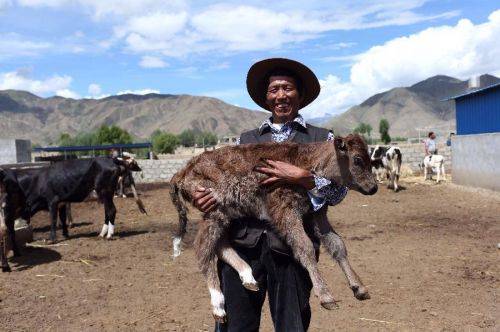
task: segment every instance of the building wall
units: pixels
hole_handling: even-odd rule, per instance
[[[453,167],[452,178],[454,183],[467,186],[478,187],[500,191],[500,133],[492,133],[488,134],[466,135],[458,135],[452,138],[453,154]]]
[[[462,97],[456,99],[456,111],[457,133],[459,135],[465,135],[487,133],[500,132],[500,86],[473,94]]]
[[[0,165],[5,164],[11,164],[20,163],[31,162],[31,142],[28,140],[4,139],[0,139]]]

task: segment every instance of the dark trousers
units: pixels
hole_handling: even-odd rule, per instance
[[[312,283],[306,270],[292,257],[270,250],[264,233],[257,245],[253,248],[234,247],[236,251],[252,268],[253,274],[259,285],[259,291],[253,292],[244,288],[237,272],[231,267],[223,262],[219,261],[219,275],[221,282],[221,286],[225,299],[226,312],[228,320],[226,324],[216,324],[215,331],[237,332],[242,331],[259,331],[262,308],[267,292],[269,297],[269,304],[275,330],[291,332],[298,331],[306,331],[309,326],[311,315],[309,300]]]

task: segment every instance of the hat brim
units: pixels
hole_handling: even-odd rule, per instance
[[[308,105],[317,98],[320,92],[320,84],[315,74],[308,67],[301,63],[296,61],[284,58],[271,58],[257,62],[249,69],[246,80],[247,90],[254,102],[265,110],[269,111],[266,102],[266,96],[269,83],[266,80],[268,73],[273,70],[279,68],[285,69],[296,74],[300,78],[302,85],[301,95],[303,99],[300,105],[300,109]]]

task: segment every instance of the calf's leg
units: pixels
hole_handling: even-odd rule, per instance
[[[51,221],[51,225],[50,236],[49,240],[52,244],[57,242],[57,233],[56,235],[57,226],[58,206],[59,203],[55,198],[50,205],[49,208],[49,212]]]
[[[370,296],[366,287],[365,287],[357,273],[353,270],[347,257],[347,249],[342,239],[333,229],[329,223],[326,214],[319,213],[314,217],[315,227],[315,234],[320,238],[321,242],[326,248],[326,249],[333,259],[337,261],[343,272],[355,297],[359,300],[363,300],[370,299]]]
[[[16,219],[12,214],[8,213],[8,215],[6,212],[5,219],[5,225],[7,229],[7,231],[6,235],[8,234],[9,238],[10,238],[12,250],[15,257],[17,257],[21,256],[21,254],[18,246],[17,246],[15,230],[15,219]],[[7,256],[7,251],[6,254]]]
[[[73,227],[73,220],[71,207],[71,203],[67,203],[69,204],[66,204],[66,214],[68,222],[68,227],[71,228]]]
[[[67,238],[69,237],[67,223],[66,224],[67,216],[67,208],[68,204],[64,204],[59,207],[59,218],[61,222],[63,236]]]
[[[0,216],[0,257],[2,269],[2,272],[9,272],[11,271],[10,267],[8,263],[7,256],[8,252],[7,251],[7,232],[8,232],[3,214],[3,210],[1,215]]]
[[[214,257],[210,262],[207,268],[206,279],[207,277],[207,284],[210,295],[213,316],[216,321],[223,323],[226,321],[225,299],[220,286],[220,282],[217,270],[217,257]]]
[[[276,224],[278,232],[285,238],[286,242],[291,248],[294,256],[298,261],[308,272],[312,282],[314,294],[318,297],[323,307],[330,310],[339,307],[319,271],[314,248],[311,240],[305,231],[302,224],[302,217],[289,210],[280,213],[276,213],[272,218]]]
[[[223,238],[220,243],[218,247],[218,258],[225,262],[237,271],[244,287],[249,290],[254,291],[258,291],[259,287],[257,282],[253,276],[251,267],[247,262],[242,259],[239,255],[230,245],[226,238]]]
[[[105,197],[104,201],[105,213],[105,217],[108,223],[107,224],[107,233],[106,237],[107,239],[111,239],[114,233],[114,228],[116,213],[116,208],[113,201],[113,195],[114,194],[110,193]]]

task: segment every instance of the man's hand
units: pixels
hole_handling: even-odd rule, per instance
[[[193,195],[193,204],[196,208],[202,212],[206,213],[211,211],[214,210],[217,205],[217,202],[210,188],[206,188],[198,186],[196,189],[195,193]]]
[[[309,171],[288,163],[280,161],[266,160],[268,167],[255,167],[255,171],[270,176],[260,182],[261,185],[284,184],[292,184],[299,185],[308,190],[315,188],[314,175]]]

